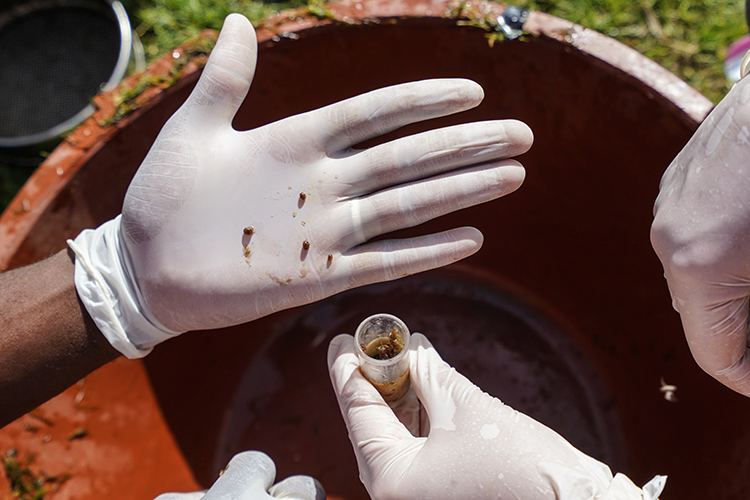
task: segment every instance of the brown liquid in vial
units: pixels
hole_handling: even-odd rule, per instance
[[[379,337],[372,341],[367,346],[360,344],[361,350],[368,356],[374,359],[382,360],[391,359],[403,351],[404,347],[403,337],[398,332],[398,330],[394,330],[387,336]],[[376,388],[383,397],[386,402],[393,402],[398,400],[404,396],[410,387],[409,369],[396,379],[386,382],[378,382],[371,380],[370,381]]]
[[[378,391],[386,402],[395,402],[402,398],[407,392],[410,387],[410,374],[408,370],[395,380],[390,382],[380,383],[370,380],[370,382]]]

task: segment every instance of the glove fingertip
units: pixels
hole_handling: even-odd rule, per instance
[[[264,490],[270,488],[276,476],[276,467],[272,459],[265,453],[254,450],[249,450],[237,454],[230,460],[222,475],[217,480],[208,492],[212,495],[222,499],[221,494],[251,488],[261,483]]]
[[[355,350],[354,341],[353,336],[346,334],[341,334],[334,338],[331,342],[329,346],[327,361],[331,381],[335,394],[340,395],[348,381],[358,375],[359,364]]]
[[[326,495],[325,490],[319,481],[312,477],[301,475],[295,475],[287,478],[272,486],[269,490],[269,494],[274,498],[294,500],[326,500]]]
[[[483,101],[485,94],[482,86],[475,81],[467,79],[457,79],[456,82],[459,86],[467,102],[470,102],[472,106],[478,106]]]
[[[203,122],[211,118],[222,123],[229,116],[233,116],[246,97],[254,76],[257,59],[257,39],[254,28],[248,19],[240,14],[230,14],[225,20],[217,41],[200,78],[189,99],[192,104],[184,108],[184,112],[199,112]]]
[[[410,339],[410,349],[416,350],[417,346],[427,348],[433,347],[430,341],[425,335],[420,332],[412,332]]]
[[[158,496],[153,500],[203,500],[207,491],[195,491],[197,492],[179,493],[165,493]]]
[[[231,13],[225,19],[220,34],[217,45],[227,41],[239,43],[249,48],[253,49],[257,41],[254,27],[247,17],[238,13]]]
[[[462,227],[454,230],[454,235],[460,240],[463,249],[472,254],[478,251],[482,246],[484,241],[484,237],[480,230],[473,227]]]
[[[348,351],[353,352],[353,337],[348,334],[339,334],[331,340],[328,349],[327,361],[329,369],[331,369],[336,359],[342,354]]]
[[[433,345],[425,335],[418,332],[416,332],[411,335],[410,345],[411,355],[410,363],[411,362],[413,372],[419,373],[418,366],[428,358],[436,358],[440,363],[445,363],[442,358]],[[433,362],[436,360],[432,360],[429,362]]]
[[[237,13],[231,13],[225,18],[224,25],[226,27],[231,25],[232,27],[241,25],[245,25],[252,26],[249,20],[244,15]]]

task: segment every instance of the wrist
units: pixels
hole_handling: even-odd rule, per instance
[[[180,333],[168,329],[154,319],[145,304],[135,281],[129,256],[120,236],[120,225],[121,215],[92,230],[86,230],[79,234],[74,241],[68,239],[68,244],[75,254],[75,285],[80,298],[95,324],[112,346],[128,358],[135,359],[143,357],[152,351],[153,346]]]
[[[70,255],[64,250],[41,262],[3,273],[0,277],[0,399],[0,427],[19,417],[65,389],[89,373],[119,356],[96,327],[79,299],[73,281],[74,265]]]

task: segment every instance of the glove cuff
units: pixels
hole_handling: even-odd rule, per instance
[[[590,457],[580,454],[585,457],[581,464],[574,468],[556,463],[545,462],[539,463],[539,471],[542,476],[548,479],[559,500],[587,499],[592,500],[657,500],[665,485],[667,477],[657,475],[642,488],[635,485],[626,475],[619,473],[613,477],[609,468],[604,464]]]
[[[121,245],[120,230],[121,214],[109,221],[94,230],[84,230],[73,240],[67,240],[68,245],[76,255],[75,270],[75,286],[80,298],[96,325],[113,347],[130,359],[141,358],[149,354],[155,345],[181,333],[167,329],[156,320],[146,306],[136,282],[133,278],[132,267],[127,250]]]
[[[606,492],[602,495],[602,500],[631,500],[657,500],[665,485],[667,476],[656,476],[649,481],[642,489],[637,487],[628,477],[620,473],[617,473]]]

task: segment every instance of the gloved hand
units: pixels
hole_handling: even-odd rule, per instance
[[[292,500],[326,500],[326,495],[324,489],[317,480],[308,476],[291,476],[278,483],[273,484],[276,475],[275,464],[266,454],[256,451],[247,451],[234,456],[223,473],[208,491],[185,493],[167,493],[159,496],[154,500],[261,500],[282,498]]]
[[[641,490],[622,474],[613,477],[608,467],[580,452],[555,432],[485,393],[441,359],[435,349],[423,335],[413,333],[409,350],[411,383],[429,418],[429,427],[421,438],[413,436],[399,420],[377,391],[364,377],[359,369],[353,338],[348,335],[337,336],[330,344],[328,358],[330,375],[358,462],[360,477],[372,499],[483,499],[487,498],[532,500],[539,499],[576,500],[654,500],[661,493],[666,477],[657,476]]]
[[[376,236],[418,224],[450,212],[500,197],[519,188],[525,174],[521,164],[506,158],[526,152],[534,139],[528,126],[512,120],[465,124],[415,135],[364,150],[351,149],[359,143],[414,122],[459,112],[477,106],[484,96],[480,85],[466,80],[431,80],[388,87],[249,131],[234,131],[231,123],[251,84],[258,49],[252,25],[241,15],[229,16],[194,92],[163,128],[128,189],[122,215],[93,231],[82,232],[70,246],[77,253],[76,287],[95,323],[115,347],[129,357],[142,357],[156,344],[184,331],[217,328],[244,323],[285,308],[309,303],[353,287],[396,278],[449,264],[476,252],[482,244],[481,232],[468,227],[411,239],[370,242]]]
[[[674,308],[679,312],[687,340],[694,358],[705,371],[727,386],[742,394],[750,396],[750,369],[748,315],[748,298],[750,294],[750,131],[750,79],[742,79],[710,114],[664,173],[655,205],[651,237],[652,244],[663,265]]]

